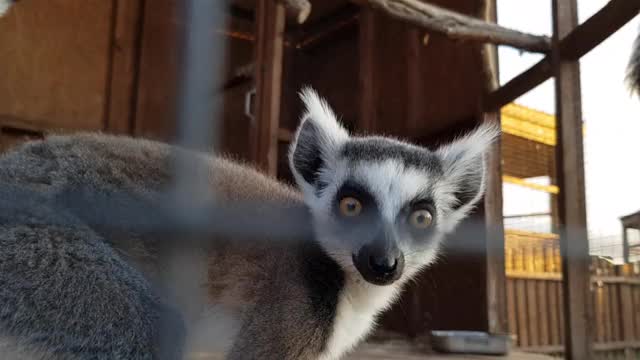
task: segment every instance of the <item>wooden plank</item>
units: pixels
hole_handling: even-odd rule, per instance
[[[634,286],[632,290],[633,296],[633,310],[634,326],[636,330],[635,333],[635,340],[640,340],[640,287],[636,286]]]
[[[560,49],[560,55],[567,60],[577,60],[597,46],[635,17],[640,10],[640,1],[618,0],[610,0],[593,16],[588,19],[562,39],[562,43]]]
[[[358,121],[358,130],[371,132],[375,130],[376,119],[375,82],[375,15],[371,9],[363,9],[360,17],[359,28],[359,47],[360,69],[359,75],[360,97],[359,107],[360,109]]]
[[[543,281],[536,281],[537,289],[537,296],[539,320],[539,345],[550,345],[549,315],[549,311],[547,287],[547,282]]]
[[[546,57],[522,73],[518,75],[497,89],[488,94],[485,102],[486,106],[485,110],[490,111],[495,109],[499,109],[503,106],[515,100],[529,91],[541,84],[552,76],[552,65],[550,57]]]
[[[529,343],[528,318],[527,305],[526,280],[515,280],[516,289],[517,309],[518,343],[519,347],[524,347],[529,346],[530,342]]]
[[[281,3],[270,0],[257,0],[256,62],[256,109],[257,121],[253,129],[254,145],[253,157],[257,165],[271,175],[275,176],[277,169],[277,153],[281,92],[285,18],[285,8]]]
[[[505,259],[505,240],[503,218],[503,206],[501,169],[501,142],[499,138],[492,145],[487,158],[486,169],[487,169],[486,190],[484,201],[485,220],[487,232],[486,254],[487,272],[487,279],[488,331],[495,333],[504,333],[507,329],[507,310],[505,284],[506,280]],[[500,123],[499,113],[485,113],[483,121],[487,122]]]
[[[544,272],[540,273],[528,271],[517,270],[513,270],[506,273],[507,278],[521,279],[536,280],[540,280],[555,281],[560,282],[562,279],[562,275],[559,273],[550,273]]]
[[[511,279],[507,279],[506,282],[507,304],[508,314],[508,330],[509,334],[518,334],[517,313],[516,297],[517,297],[515,286],[515,282],[518,280]]]
[[[605,342],[605,313],[604,302],[604,287],[599,286],[594,290],[595,306],[595,328],[596,326],[595,333],[596,334],[595,339],[599,342]]]
[[[538,297],[536,293],[537,288],[536,285],[537,285],[535,280],[525,280],[527,284],[527,294],[526,292],[527,300],[528,321],[529,333],[529,346],[536,346],[540,345],[540,332],[539,325],[540,313],[538,305]]]
[[[622,332],[622,322],[620,310],[620,299],[619,295],[620,289],[621,284],[610,284],[610,300],[612,312],[611,316],[612,320],[612,325],[613,329],[612,334],[613,340],[618,341],[622,341],[623,339],[621,334]]]
[[[620,286],[620,313],[622,325],[622,336],[621,340],[628,341],[636,339],[636,330],[634,324],[634,309],[632,289],[632,285],[622,284],[618,286]]]
[[[558,310],[559,308],[559,325],[560,343],[564,345],[566,344],[565,321],[564,322],[565,314],[565,309],[563,301],[564,301],[564,290],[561,283],[556,284],[557,294],[557,301],[559,305]]]
[[[114,28],[110,46],[111,50],[111,66],[108,90],[108,105],[105,109],[105,130],[122,134],[132,134],[133,129],[137,89],[137,82],[139,66],[140,48],[142,29],[143,4],[141,0],[132,0],[128,1],[116,1]]]
[[[569,60],[576,60],[590,51],[598,45],[605,39],[610,36],[631,20],[640,10],[640,2],[624,0],[611,0],[599,11],[573,31],[560,37],[559,54]],[[490,93],[486,102],[486,111],[496,110],[511,102],[554,76],[552,66],[553,61],[551,56],[547,56],[529,69],[516,77],[503,86]]]
[[[0,22],[0,109],[1,114],[29,120],[33,126],[42,128],[98,131],[104,129],[104,112],[107,101],[105,90],[108,82],[110,41],[115,0],[89,0],[83,1],[49,0],[44,7],[40,2],[25,2],[15,7]]]
[[[548,298],[547,302],[549,307],[549,333],[550,337],[549,341],[549,345],[561,345],[560,334],[560,323],[562,320],[559,315],[559,308],[561,305],[558,301],[558,288],[560,285],[559,283],[551,282],[545,282],[548,290],[547,294]]]
[[[586,213],[582,121],[579,62],[563,60],[556,57],[553,66],[556,84],[557,143],[556,147],[558,183],[562,191],[558,194],[561,231],[560,243],[562,256],[564,305],[565,313],[565,355],[567,359],[590,359],[593,354],[592,348],[590,290],[589,247],[586,226]],[[554,27],[554,37],[555,45],[578,26],[577,0],[553,1]]]
[[[613,322],[612,315],[611,292],[611,286],[606,284],[603,287],[604,290],[603,295],[603,305],[604,315],[603,319],[604,333],[604,342],[611,342],[615,340],[613,337]]]

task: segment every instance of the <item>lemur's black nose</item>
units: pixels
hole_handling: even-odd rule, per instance
[[[401,277],[404,267],[404,257],[401,251],[394,246],[370,245],[364,245],[358,252],[356,256],[354,253],[353,260],[354,264],[365,280],[376,285],[387,285],[392,283]]]
[[[398,259],[394,257],[386,256],[378,257],[374,256],[370,256],[368,265],[373,272],[378,274],[385,275],[394,272],[397,267]]]

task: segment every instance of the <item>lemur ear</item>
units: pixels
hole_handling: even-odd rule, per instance
[[[304,104],[306,109],[289,149],[289,157],[290,167],[299,186],[305,193],[316,193],[324,187],[321,177],[323,172],[331,171],[333,163],[341,145],[348,140],[349,136],[346,130],[341,126],[329,105],[311,88],[304,88],[300,93],[300,97]]]
[[[485,182],[485,155],[493,142],[500,134],[499,125],[487,122],[482,124],[467,135],[439,148],[436,152],[442,161],[444,174],[443,179],[453,202],[452,209],[461,219],[473,208],[483,195]]]

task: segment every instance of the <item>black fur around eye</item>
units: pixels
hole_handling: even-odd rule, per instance
[[[372,195],[362,186],[354,182],[346,181],[340,188],[336,194],[335,199],[335,211],[341,218],[360,218],[360,215],[369,215],[375,213],[377,208],[376,203]]]
[[[417,199],[408,204],[403,212],[403,216],[405,217],[405,222],[412,232],[423,232],[433,228],[436,220],[436,210],[432,200],[428,199]]]

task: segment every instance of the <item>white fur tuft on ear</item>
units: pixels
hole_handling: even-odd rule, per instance
[[[289,156],[290,167],[298,185],[306,193],[314,193],[323,186],[319,181],[319,176],[321,172],[331,171],[331,166],[340,148],[349,138],[349,134],[341,125],[329,105],[312,88],[306,87],[301,90],[300,97],[305,106],[305,111],[290,147]]]
[[[484,122],[471,132],[455,140],[449,144],[440,147],[437,151],[443,161],[450,164],[457,161],[476,160],[478,156],[484,154],[492,143],[499,137],[501,132],[499,124],[491,122]]]
[[[348,137],[348,133],[339,122],[333,111],[326,101],[318,95],[314,89],[310,87],[305,87],[300,91],[299,95],[305,106],[305,112],[302,117],[302,121],[311,120],[324,130],[327,136],[336,140],[344,140]]]
[[[441,160],[443,167],[443,179],[439,187],[442,192],[441,196],[451,199],[451,207],[452,213],[448,215],[448,225],[445,231],[449,231],[470,212],[483,195],[485,186],[485,156],[491,145],[500,135],[500,126],[496,123],[485,122],[466,135],[450,143],[439,148],[436,152]]]

